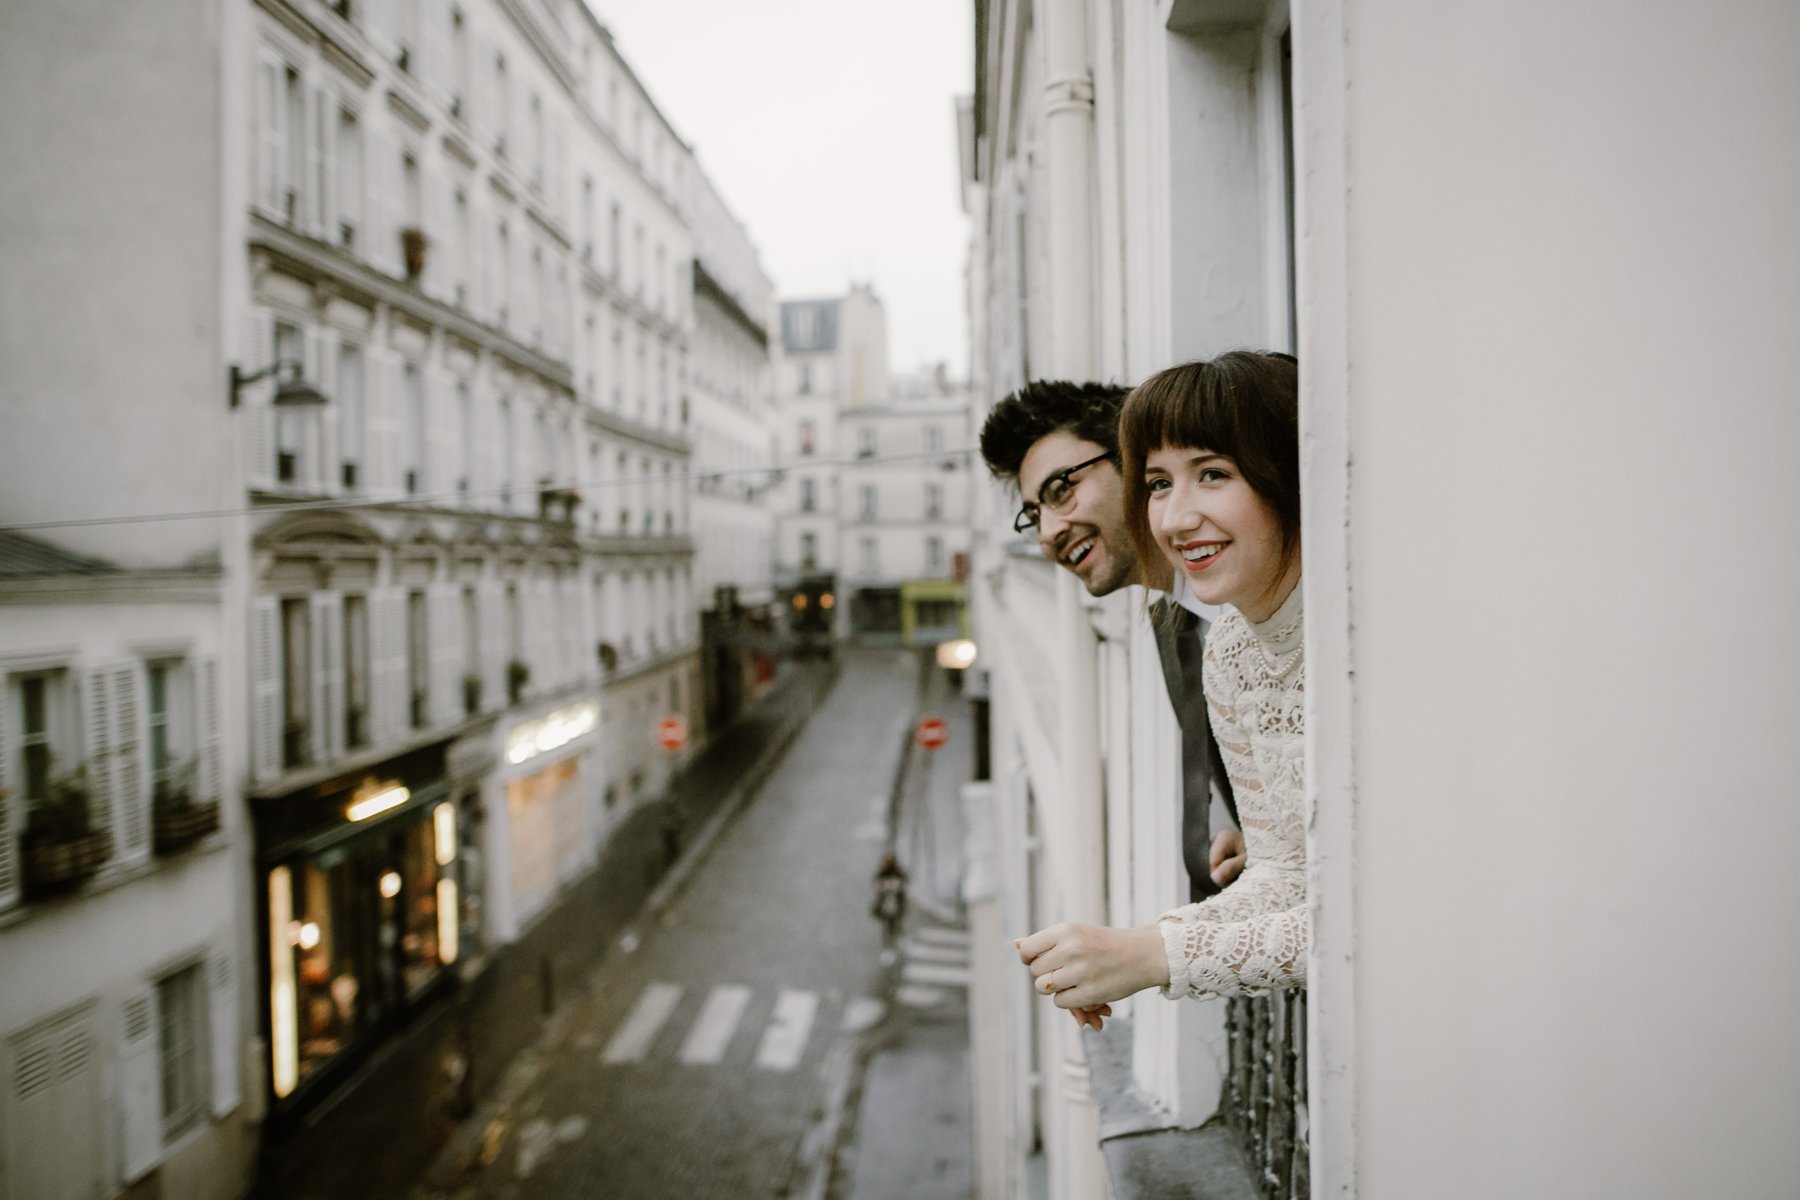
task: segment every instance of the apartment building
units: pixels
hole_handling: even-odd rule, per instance
[[[265,1180],[344,1189],[318,1145],[378,1140],[398,1177],[429,1152],[434,1122],[368,1119],[393,1089],[427,1114],[466,1100],[470,1054],[500,1062],[523,1034],[479,1016],[521,978],[551,981],[584,965],[552,919],[582,896],[607,835],[681,763],[653,741],[659,718],[681,715],[705,744],[691,477],[697,443],[733,468],[768,458],[753,415],[767,397],[767,349],[754,330],[769,288],[742,231],[590,9],[580,3],[198,0],[130,15],[90,3],[0,17],[9,90],[8,152],[55,166],[0,183],[9,278],[29,303],[7,322],[6,449],[0,520],[27,526],[6,577],[0,648],[9,688],[0,741],[11,802],[1,843],[0,1123],[15,1150],[0,1162],[0,1191],[102,1195],[154,1173],[179,1195],[239,1195],[254,1159],[239,1135],[260,1125]],[[88,772],[90,832],[111,841],[111,858],[52,896],[27,886],[22,834],[78,762]],[[87,1178],[50,1184],[27,1148],[46,1101],[25,1089],[45,1040],[92,1049],[96,1070],[51,1107],[98,1138]],[[169,794],[215,814],[218,827],[164,856],[148,823]],[[125,1066],[189,1051],[211,1047],[159,1111]],[[161,930],[83,976],[31,969],[64,949],[130,939],[142,920]],[[745,592],[768,584],[750,554],[733,571]],[[471,1013],[488,1043],[459,1045]]]

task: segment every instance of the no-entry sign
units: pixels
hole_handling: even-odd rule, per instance
[[[948,739],[948,729],[946,723],[940,718],[933,716],[927,716],[918,723],[915,736],[919,746],[927,750],[934,750],[941,747]]]
[[[679,715],[664,716],[659,722],[656,735],[658,743],[664,750],[673,752],[682,748],[686,743],[688,731],[685,719]]]

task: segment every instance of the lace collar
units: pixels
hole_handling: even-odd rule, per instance
[[[1266,667],[1278,676],[1286,674],[1299,660],[1303,642],[1303,580],[1297,580],[1289,595],[1267,621],[1260,624],[1246,621],[1255,638]]]

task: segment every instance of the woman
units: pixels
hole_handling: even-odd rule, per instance
[[[1249,863],[1236,883],[1215,897],[1170,911],[1149,926],[1121,928],[1061,924],[1015,942],[1039,989],[1098,1029],[1110,1002],[1155,985],[1171,996],[1227,995],[1302,985],[1309,929],[1305,895],[1302,605],[1296,363],[1287,355],[1231,352],[1212,361],[1173,367],[1146,380],[1127,398],[1120,418],[1121,465],[1129,530],[1143,557],[1161,553],[1200,601],[1230,606],[1208,634],[1203,675],[1211,724],[1238,799]]]

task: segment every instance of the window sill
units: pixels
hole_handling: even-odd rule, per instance
[[[1134,1088],[1131,1072],[1132,1021],[1116,1018],[1108,1021],[1102,1033],[1084,1031],[1080,1037],[1087,1057],[1092,1090],[1099,1119],[1100,1140],[1114,1200],[1260,1200],[1232,1131],[1218,1117],[1193,1130],[1171,1126],[1166,1115]]]
[[[79,889],[56,896],[28,901],[20,900],[0,912],[0,931],[23,924],[39,915],[82,903],[165,870],[222,852],[231,843],[228,831],[222,828],[176,853],[151,856],[141,862],[107,868]]]

